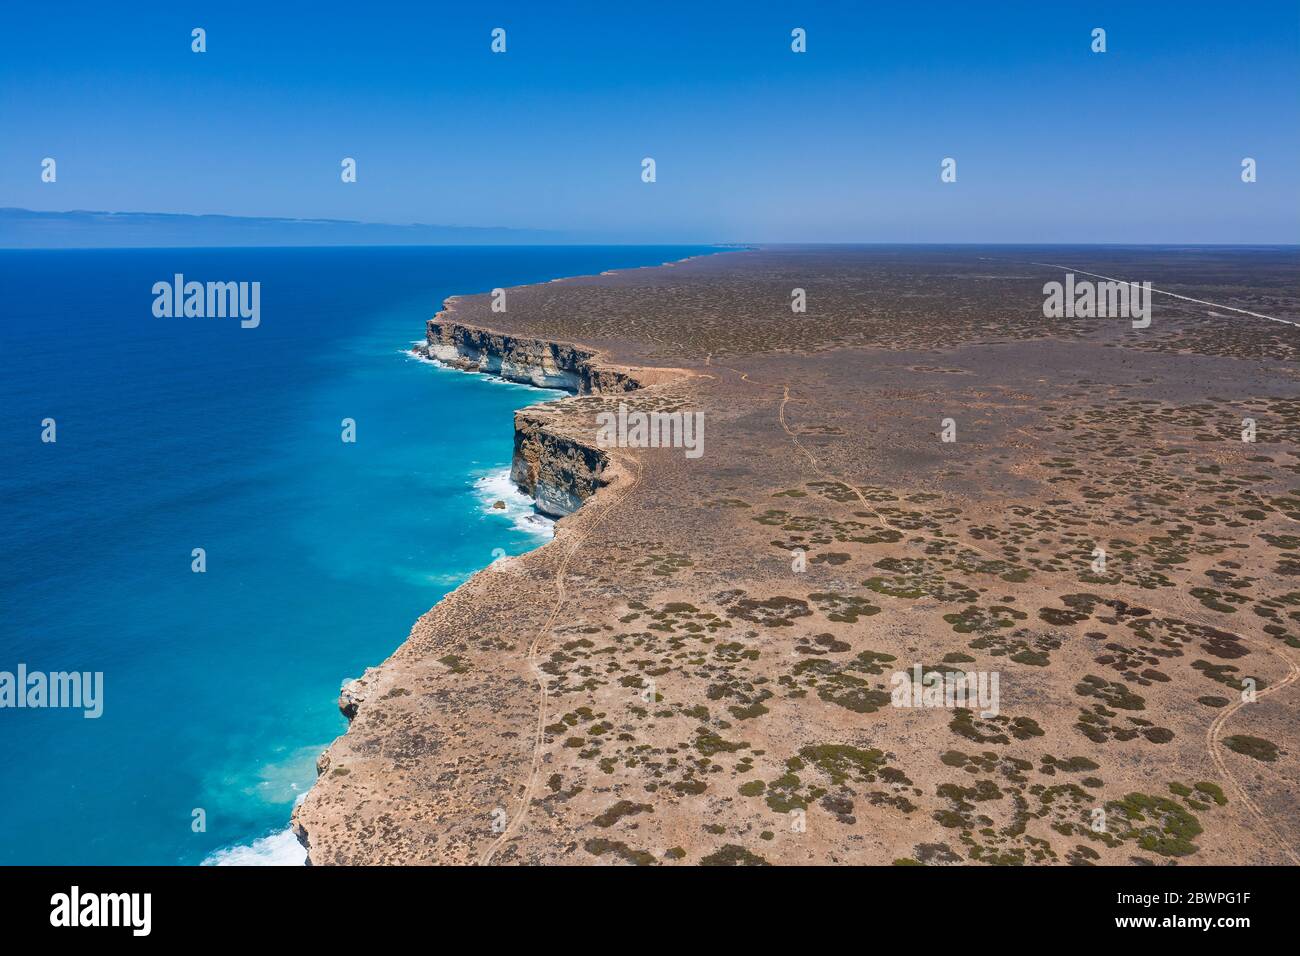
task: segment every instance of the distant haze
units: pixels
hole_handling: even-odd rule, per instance
[[[396,245],[538,244],[557,241],[557,236],[543,231],[413,224],[401,225],[347,221],[143,213],[73,212],[40,212],[18,209],[0,209],[0,248],[185,247]]]

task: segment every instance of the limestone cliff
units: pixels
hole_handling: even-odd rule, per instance
[[[532,338],[520,337],[450,321],[440,314],[427,322],[426,345],[416,348],[425,356],[460,369],[497,375],[507,380],[541,387],[562,389],[577,394],[594,394],[626,392],[636,389],[639,384],[624,372],[594,364],[595,353],[575,346]]]
[[[641,386],[628,372],[598,363],[596,352],[566,344],[512,335],[451,321],[442,313],[427,322],[426,345],[416,347],[415,352],[456,368],[500,376],[507,380],[584,395],[632,392]],[[556,416],[542,404],[516,412],[511,477],[519,488],[536,500],[538,510],[552,518],[571,514],[605,484],[602,475],[609,461],[604,451],[557,428]]]
[[[511,476],[518,487],[535,499],[538,510],[551,517],[560,517],[574,512],[606,482],[602,476],[609,460],[604,452],[593,446],[576,440],[552,427],[552,419],[543,406],[515,412],[514,450]]]

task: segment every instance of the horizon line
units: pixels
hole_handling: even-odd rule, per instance
[[[382,222],[351,219],[125,210],[37,210],[15,206],[0,206],[0,225],[29,216],[35,221],[27,229],[40,229],[39,222],[70,219],[88,229],[103,227],[105,241],[77,243],[90,235],[66,236],[73,242],[59,242],[57,235],[28,234],[11,243],[0,233],[0,250],[180,249],[273,248],[368,248],[391,247],[422,248],[457,246],[655,246],[688,245],[719,247],[845,247],[849,246],[1033,248],[1069,247],[1290,249],[1300,247],[1300,242],[1209,240],[1204,241],[1099,239],[1035,240],[965,240],[866,238],[823,240],[788,239],[621,238],[603,237],[600,231],[567,228],[545,229],[522,226]],[[258,242],[259,236],[217,235],[206,241],[176,241],[178,237],[139,236],[140,241],[114,242],[110,231],[119,226],[148,226],[149,218],[177,223],[186,220],[219,222],[230,227],[268,225],[341,230],[340,241],[323,241],[317,236],[284,236],[285,241]],[[350,229],[373,231],[390,230],[420,239],[419,231],[451,233],[430,241],[393,241],[380,237],[358,237],[362,241],[347,241]],[[114,220],[101,223],[83,222],[91,216]],[[479,241],[458,243],[459,234]]]

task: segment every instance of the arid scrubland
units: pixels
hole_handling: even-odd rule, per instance
[[[518,413],[515,479],[551,497],[585,499],[546,547],[482,571],[419,620],[400,650],[347,691],[352,726],[320,759],[320,778],[294,817],[314,863],[957,864],[1296,863],[1300,845],[1296,686],[1300,639],[1300,327],[1216,307],[1300,320],[1296,252],[1056,252],[1051,265],[1013,249],[866,248],[741,250],[659,267],[508,290],[503,313],[485,295],[456,298],[437,325],[490,331],[525,364],[541,343],[558,343],[586,393]],[[1043,286],[1069,269],[1153,283],[1150,326],[1113,318],[1045,318]],[[702,455],[671,447],[597,447],[598,414],[624,412],[703,413]],[[927,699],[924,674],[994,675],[996,707]]]

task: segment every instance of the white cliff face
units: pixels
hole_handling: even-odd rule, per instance
[[[537,365],[532,357],[513,354],[501,355],[477,348],[466,342],[431,341],[425,349],[426,356],[455,367],[499,376],[507,380],[547,388],[561,389],[575,393],[582,391],[582,379],[576,372],[545,362]]]
[[[573,394],[624,393],[638,388],[640,384],[623,371],[597,365],[595,352],[566,344],[516,336],[436,318],[427,322],[427,343],[415,351],[451,367],[498,376],[506,380],[568,391]],[[557,430],[543,405],[515,413],[515,441],[511,476],[516,485],[535,500],[538,511],[554,519],[573,513],[606,482],[602,475],[609,460],[603,451]]]
[[[519,337],[435,318],[427,323],[426,344],[421,351],[425,356],[457,368],[497,375],[507,380],[543,387],[561,389],[577,394],[589,394],[632,391],[639,384],[620,371],[594,365],[595,353],[575,346],[531,338]]]

